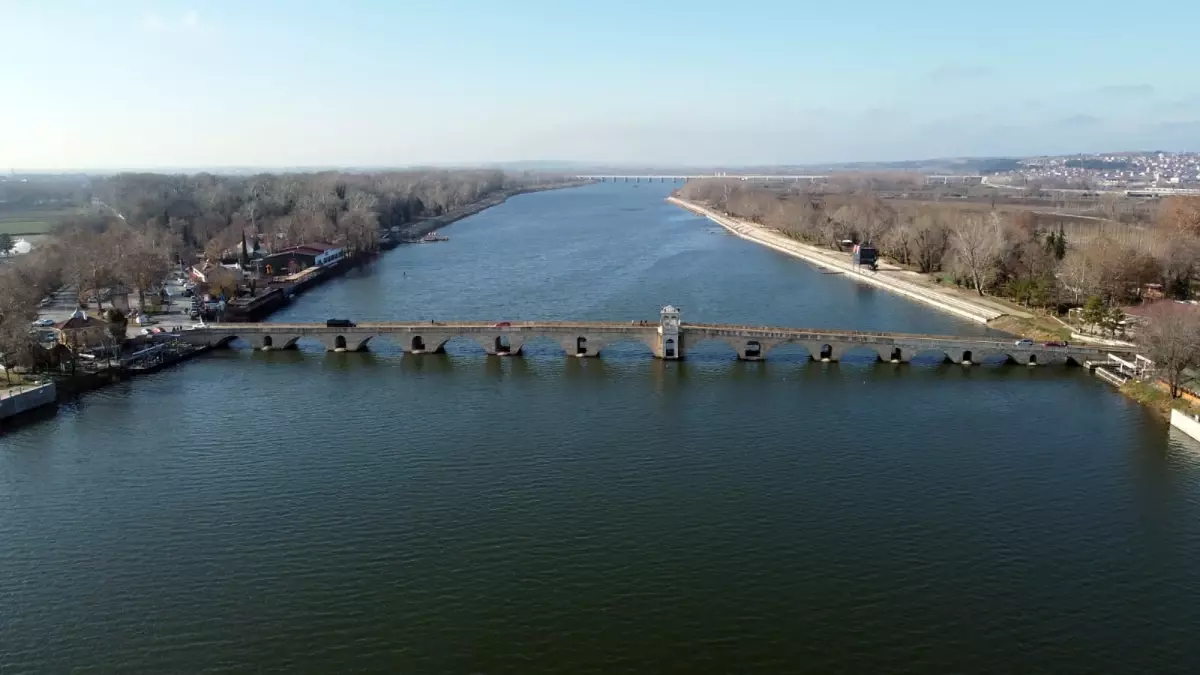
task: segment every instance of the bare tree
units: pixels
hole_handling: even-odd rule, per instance
[[[952,228],[949,238],[949,246],[956,260],[970,277],[978,294],[982,296],[985,288],[995,273],[1005,246],[1002,222],[997,213],[993,212],[985,216],[973,215],[966,216]]]
[[[1064,289],[1071,294],[1074,304],[1081,304],[1086,298],[1099,295],[1100,280],[1099,276],[1100,270],[1093,264],[1085,250],[1075,249],[1069,251],[1059,266],[1059,277]]]
[[[1160,375],[1169,385],[1171,397],[1176,399],[1180,394],[1180,389],[1186,369],[1200,366],[1200,310],[1192,306],[1168,302],[1160,302],[1152,308],[1141,331],[1139,340],[1147,358],[1151,359]]]
[[[152,236],[139,233],[131,233],[126,252],[118,262],[117,273],[121,280],[137,289],[140,308],[144,308],[146,292],[156,288],[166,276],[170,267],[167,249]]]
[[[7,264],[0,268],[0,359],[5,369],[6,379],[10,368],[18,363],[27,352],[31,340],[29,322],[36,314],[37,289],[31,285],[26,271],[14,264]]]
[[[938,211],[931,208],[926,208],[919,211],[913,219],[910,226],[911,232],[909,240],[912,256],[919,270],[924,273],[930,273],[941,268],[943,258],[949,245],[947,229]]]
[[[1186,233],[1174,230],[1168,230],[1152,244],[1155,256],[1160,263],[1163,287],[1166,294],[1170,297],[1181,300],[1188,300],[1191,294],[1191,281],[1200,265],[1200,240]]]
[[[1200,197],[1173,196],[1164,200],[1160,206],[1158,214],[1158,222],[1165,227],[1195,236],[1200,236]]]
[[[87,230],[76,229],[65,233],[60,239],[64,279],[76,286],[81,305],[88,292],[96,292],[96,309],[100,312],[102,303],[98,291],[113,281],[112,256],[111,242],[113,238]]]
[[[854,215],[854,229],[858,234],[861,242],[874,244],[879,242],[883,237],[895,224],[896,216],[894,211],[868,189],[853,198],[850,203],[851,208]]]

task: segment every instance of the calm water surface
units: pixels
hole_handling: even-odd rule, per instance
[[[718,345],[684,363],[655,362],[644,348],[626,346],[599,360],[565,359],[552,343],[535,344],[526,358],[488,358],[464,341],[442,356],[406,357],[384,342],[367,354],[231,351],[85,397],[49,421],[0,437],[0,673],[124,672],[677,673],[1195,673],[1200,664],[1200,446],[1169,435],[1166,426],[1078,370],[806,362],[797,352],[766,363],[740,363]],[[519,197],[447,229],[448,243],[400,248],[365,270],[312,292],[275,319],[650,319],[666,301],[683,306],[685,320],[968,334],[983,330],[728,236],[661,201],[669,186],[606,185]]]

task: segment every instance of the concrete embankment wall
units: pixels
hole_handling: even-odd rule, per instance
[[[43,385],[32,387],[19,392],[4,395],[0,400],[0,420],[4,420],[41,407],[54,404],[56,400],[56,388],[54,383],[48,383]]]
[[[1195,440],[1200,441],[1200,421],[1178,410],[1172,409],[1170,417],[1170,424]]]
[[[1002,313],[980,306],[876,272],[861,272],[850,263],[835,259],[821,253],[814,247],[788,240],[784,237],[755,226],[748,226],[720,215],[711,210],[671,196],[668,201],[710,219],[737,236],[802,259],[814,265],[839,271],[855,281],[881,288],[962,318],[981,323],[1000,317]]]

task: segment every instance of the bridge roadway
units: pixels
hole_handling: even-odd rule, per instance
[[[440,352],[449,340],[459,337],[473,340],[491,355],[516,355],[533,339],[546,338],[559,344],[568,356],[595,357],[608,345],[618,342],[641,342],[660,358],[683,358],[701,342],[716,341],[727,343],[741,360],[765,359],[773,349],[784,344],[797,344],[806,349],[814,360],[837,361],[849,351],[872,352],[881,360],[895,363],[908,361],[918,355],[941,355],[948,362],[968,364],[998,359],[1024,364],[1082,363],[1106,359],[1108,354],[1130,354],[1131,349],[1076,345],[1052,347],[1041,344],[1020,347],[1014,340],[874,332],[845,331],[715,324],[679,324],[677,336],[657,322],[408,322],[360,323],[352,327],[331,327],[324,324],[298,323],[220,323],[182,332],[180,338],[195,344],[226,345],[238,337],[258,349],[287,349],[306,339],[315,340],[331,351],[356,351],[366,349],[370,341],[380,336],[408,353]]]

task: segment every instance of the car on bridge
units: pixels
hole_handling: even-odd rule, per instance
[[[1044,343],[1044,347],[1065,347],[1069,346],[1069,343],[1065,341],[1049,341]]]
[[[1025,338],[1017,340],[1014,344],[1018,347],[1033,347],[1035,343],[1032,339]]]
[[[356,324],[352,321],[348,319],[329,319],[325,322],[327,327],[346,327],[351,328],[356,327]]]
[[[494,328],[507,328],[512,326],[511,322],[507,321],[501,321],[503,322],[498,322],[493,325]]]

